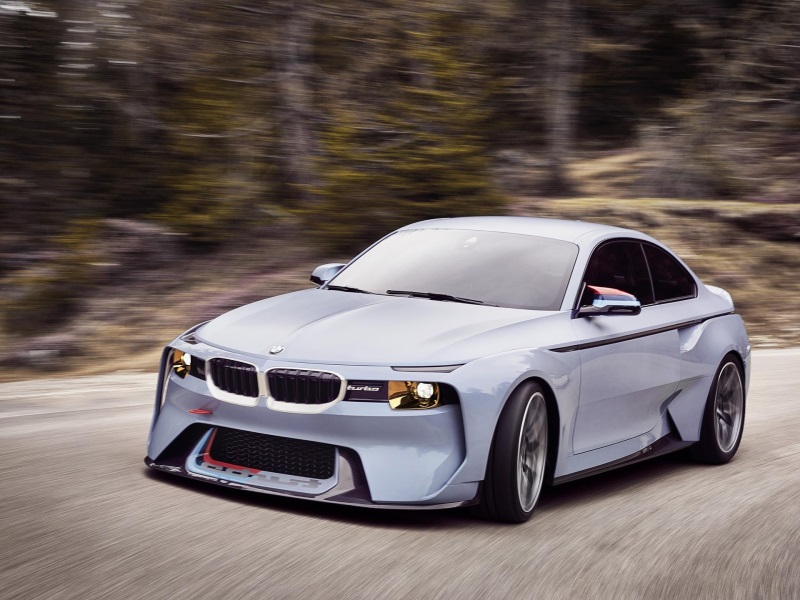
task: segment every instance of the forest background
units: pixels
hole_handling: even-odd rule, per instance
[[[705,281],[730,290],[757,346],[800,345],[800,0],[499,0],[339,1],[59,0],[31,2],[0,0],[0,378],[9,379],[54,373],[156,368],[159,347],[189,326],[246,302],[306,286],[311,268],[321,262],[344,261],[392,228],[420,219],[477,214],[511,214],[578,218],[643,229],[673,247]]]

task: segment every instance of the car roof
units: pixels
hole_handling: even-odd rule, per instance
[[[456,229],[503,232],[543,237],[577,243],[580,238],[588,237],[583,242],[612,234],[623,237],[648,238],[650,237],[633,230],[583,221],[544,218],[509,216],[482,216],[480,217],[464,217],[435,219],[414,223],[406,226],[401,229]]]

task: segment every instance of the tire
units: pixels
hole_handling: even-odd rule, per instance
[[[515,523],[527,521],[533,513],[543,487],[548,451],[548,420],[545,393],[541,386],[534,382],[526,382],[519,386],[512,394],[502,412],[496,429],[481,493],[480,502],[474,511],[478,516],[494,520]]]
[[[691,456],[695,461],[708,464],[724,464],[731,460],[736,453],[740,444],[743,432],[745,413],[745,399],[744,381],[740,360],[733,354],[729,354],[724,357],[717,370],[707,400],[702,422],[699,442],[690,447]]]

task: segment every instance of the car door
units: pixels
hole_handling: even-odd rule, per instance
[[[673,329],[660,332],[668,307],[657,305],[643,244],[635,240],[615,241],[603,243],[593,251],[584,276],[585,285],[615,288],[634,295],[643,306],[639,315],[608,314],[572,319],[572,325],[576,335],[581,364],[581,389],[573,436],[573,453],[589,451],[639,436],[653,429],[660,421],[663,410],[677,388],[681,369],[678,332]],[[592,292],[584,292],[579,304],[592,304]]]

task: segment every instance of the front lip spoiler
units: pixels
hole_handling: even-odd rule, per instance
[[[182,465],[157,462],[147,456],[144,460],[145,465],[155,470],[226,487],[276,496],[289,497],[333,504],[364,507],[376,509],[427,510],[437,510],[454,508],[471,505],[477,503],[477,498],[461,502],[433,504],[376,503],[371,500],[368,493],[361,486],[336,494],[337,486],[325,494],[315,496],[286,490],[276,490],[252,486],[207,475],[190,472]]]

